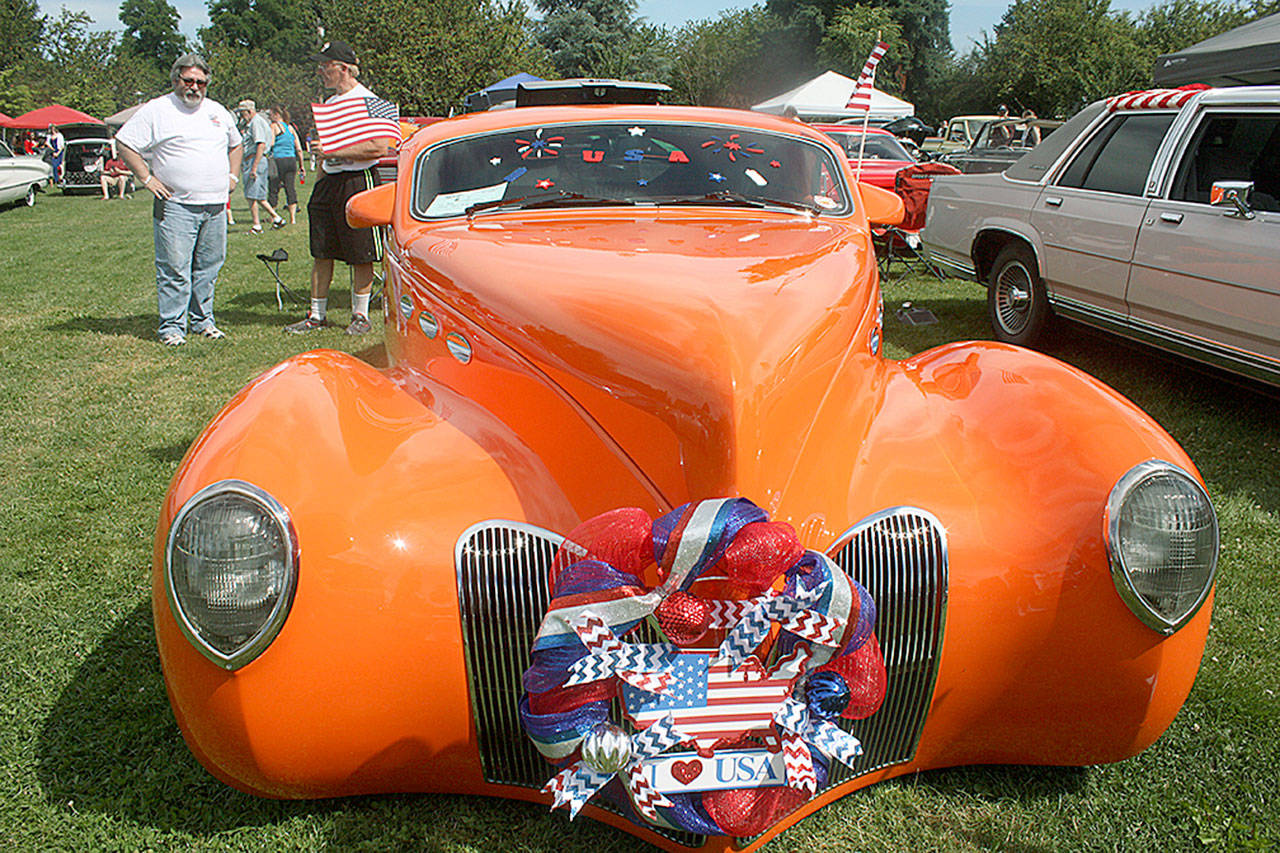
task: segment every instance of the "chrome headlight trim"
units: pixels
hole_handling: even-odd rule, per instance
[[[203,487],[185,502],[170,524],[165,547],[165,590],[170,609],[178,626],[189,642],[209,660],[228,670],[235,670],[243,667],[262,654],[275,638],[289,615],[297,587],[300,549],[289,511],[269,493],[252,483],[235,479],[226,479]],[[202,637],[178,600],[173,574],[174,570],[173,551],[176,538],[186,517],[200,505],[223,494],[235,494],[258,504],[276,525],[285,546],[284,586],[270,614],[255,634],[234,652],[227,654],[213,647]]]
[[[1171,635],[1185,625],[1202,607],[1214,585],[1220,544],[1220,534],[1217,517],[1208,494],[1198,480],[1180,467],[1164,460],[1152,459],[1134,466],[1119,479],[1109,494],[1103,517],[1107,551],[1113,582],[1118,593],[1129,609],[1147,626],[1165,635]],[[1125,563],[1121,539],[1121,512],[1127,499],[1141,485],[1156,476],[1173,476],[1183,481],[1202,500],[1212,519],[1212,547],[1209,559],[1209,571],[1202,588],[1191,606],[1176,618],[1170,619],[1155,610],[1137,589]]]

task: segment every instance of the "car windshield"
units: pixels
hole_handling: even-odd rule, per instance
[[[767,131],[718,125],[595,122],[527,127],[447,141],[424,152],[415,163],[412,210],[415,217],[429,219],[516,209],[580,206],[692,204],[730,205],[843,214],[851,210],[850,194],[828,150],[811,141]]]
[[[867,134],[864,147],[862,143],[863,133],[828,131],[828,135],[837,141],[850,159],[858,159],[861,151],[861,158],[869,160],[885,160],[908,161],[913,159],[896,137],[880,134]]]
[[[10,157],[14,156],[12,152],[4,142],[0,140],[0,157]]]

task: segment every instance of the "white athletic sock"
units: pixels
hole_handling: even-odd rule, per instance
[[[353,293],[352,300],[352,314],[368,317],[369,305],[371,297],[371,292],[360,294]]]
[[[327,305],[327,298],[311,298],[310,316],[318,320],[325,320]]]

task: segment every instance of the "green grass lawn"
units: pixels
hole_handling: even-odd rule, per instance
[[[242,198],[215,304],[227,341],[192,340],[179,351],[158,346],[148,199],[104,202],[54,193],[39,197],[37,207],[0,209],[0,524],[0,848],[23,850],[232,849],[625,851],[636,847],[632,837],[584,818],[571,824],[543,807],[469,797],[395,796],[314,802],[273,802],[242,795],[211,778],[186,751],[166,700],[150,625],[149,572],[157,509],[180,458],[205,423],[244,382],[300,349],[321,346],[348,350],[381,364],[381,312],[374,311],[375,334],[357,340],[330,328],[302,341],[279,331],[305,309],[276,310],[272,277],[254,255],[283,246],[293,258],[281,268],[287,283],[304,296],[309,269],[305,224],[250,237]],[[1280,710],[1280,402],[1072,326],[1058,329],[1045,349],[1113,385],[1148,411],[1181,442],[1200,467],[1222,520],[1222,551],[1213,626],[1198,683],[1170,731],[1145,753],[1121,764],[1083,768],[986,767],[939,771],[886,783],[847,797],[772,842],[769,850],[1117,850],[1260,849],[1280,846]],[[886,352],[899,358],[950,340],[988,337],[983,290],[973,283],[910,278],[886,286]],[[938,324],[911,328],[894,319],[893,309],[906,299],[934,311]],[[347,320],[346,280],[332,295],[334,319]]]

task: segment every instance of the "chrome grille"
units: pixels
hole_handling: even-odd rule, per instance
[[[484,778],[493,783],[540,788],[550,776],[550,768],[523,733],[518,717],[522,673],[528,665],[532,641],[550,598],[549,569],[563,536],[530,525],[497,519],[472,526],[458,540],[455,556],[468,677]],[[850,529],[831,547],[831,558],[870,592],[878,607],[877,633],[887,668],[887,693],[882,709],[866,721],[844,721],[844,726],[864,743],[864,753],[853,770],[833,762],[830,785],[912,758],[931,699],[944,624],[947,577],[945,532],[930,514],[913,508],[896,508],[877,513]],[[701,846],[703,836],[664,831],[663,835],[688,846]],[[636,636],[633,641],[650,642],[655,638]]]
[[[899,507],[874,514],[844,533],[828,551],[834,561],[868,590],[877,607],[876,635],[883,653],[887,674],[886,696],[880,711],[865,720],[844,721],[842,726],[862,742],[865,749],[853,768],[832,762],[831,785],[913,758],[931,701],[945,625],[948,566],[945,530],[931,514],[917,508]]]

